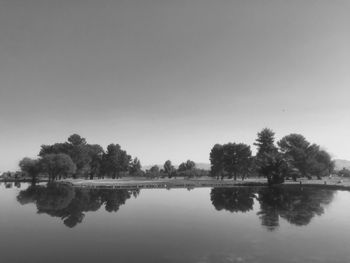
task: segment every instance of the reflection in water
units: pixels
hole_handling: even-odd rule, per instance
[[[257,189],[245,187],[238,187],[234,188],[216,188],[212,189],[210,194],[212,203],[217,210],[225,209],[231,212],[246,212],[253,209],[254,199],[258,201],[260,205],[260,211],[257,213],[261,221],[261,224],[269,230],[275,230],[279,225],[279,217],[283,218],[293,225],[301,226],[309,224],[312,218],[317,215],[321,215],[325,212],[323,206],[330,203],[333,198],[334,191],[321,189],[294,187],[266,187]]]
[[[262,187],[258,188],[250,187],[218,188],[213,188],[210,193],[211,202],[217,211],[225,210],[235,213],[244,213],[254,209],[254,203],[260,204],[260,208],[257,214],[261,220],[261,224],[269,230],[275,230],[279,225],[279,219],[282,218],[291,224],[301,226],[309,224],[312,218],[317,215],[321,215],[325,212],[323,206],[330,203],[333,198],[334,191],[321,189],[294,187]],[[133,196],[136,198],[139,194],[140,190],[116,189],[99,189],[75,188],[66,184],[54,184],[42,185],[29,187],[25,190],[19,192],[17,199],[22,205],[29,203],[35,203],[39,213],[44,213],[56,217],[60,217],[66,226],[74,228],[77,224],[82,223],[86,212],[99,210],[103,206],[107,212],[117,212],[122,205]]]
[[[254,200],[255,194],[254,189],[250,187],[238,187],[234,188],[212,188],[210,195],[212,203],[218,212],[223,209],[232,212],[246,212],[253,209]]]
[[[321,189],[293,187],[273,187],[271,188],[263,188],[259,190],[258,197],[260,204],[260,211],[258,214],[262,222],[262,225],[266,226],[269,230],[273,230],[279,226],[279,217],[283,218],[293,225],[301,226],[309,224],[312,218],[317,215],[319,216],[323,214],[324,210],[323,206],[328,204],[333,200],[334,191]]]
[[[56,217],[60,217],[66,226],[73,227],[82,222],[85,215],[84,212],[92,211],[96,211],[103,205],[105,206],[105,210],[109,212],[114,212],[118,211],[120,206],[124,204],[132,196],[137,197],[139,193],[139,190],[127,190],[105,189],[93,189],[73,188],[72,186],[64,184],[49,184],[46,186],[31,186],[24,190],[19,192],[17,199],[22,205],[29,203],[35,203],[39,213],[44,213]]]

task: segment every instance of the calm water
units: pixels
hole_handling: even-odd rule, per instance
[[[92,190],[53,186],[49,187],[41,186],[34,188],[24,184],[18,187],[0,184],[0,261],[5,263],[20,262],[32,263],[49,262],[186,262],[315,262],[350,262],[350,192],[293,187],[272,189],[264,188],[204,188],[189,190],[184,189],[110,190]]]

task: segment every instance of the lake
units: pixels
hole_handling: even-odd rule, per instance
[[[27,184],[15,185],[1,183],[0,188],[0,241],[0,258],[3,263],[22,262],[31,263],[52,262],[56,263],[69,262],[191,262],[199,263],[214,262],[341,262],[350,262],[350,192],[296,186],[272,188],[262,187],[245,187],[223,188],[114,190],[110,189],[80,189],[65,185],[59,185],[31,187]]]

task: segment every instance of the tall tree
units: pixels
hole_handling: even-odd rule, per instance
[[[131,162],[129,168],[129,174],[134,176],[138,176],[142,175],[141,164],[139,159],[138,158],[134,158]]]
[[[277,152],[277,148],[274,143],[275,139],[275,137],[274,139],[275,134],[272,130],[268,128],[264,128],[257,134],[257,138],[254,144],[257,148],[257,152],[256,156],[258,160],[263,160],[265,156],[265,154],[269,154]]]
[[[210,154],[211,170],[211,175],[217,177],[218,179],[221,175],[221,179],[223,179],[224,165],[224,155],[223,146],[219,144],[215,144],[211,150]]]
[[[69,146],[69,150],[68,154],[76,165],[76,176],[88,176],[91,170],[90,164],[91,160],[90,151],[89,147],[87,144],[86,139],[77,134],[72,134],[68,139]]]
[[[168,160],[164,163],[163,169],[164,167],[164,172],[168,175],[169,179],[171,177],[174,171],[174,167],[171,162],[172,161]]]
[[[271,163],[277,153],[277,148],[274,144],[275,138],[274,139],[275,134],[272,130],[268,128],[265,128],[257,134],[257,138],[255,143],[254,144],[257,148],[257,152],[255,162],[256,160],[256,166],[258,170],[258,174],[268,178],[271,173],[271,167],[272,169]]]
[[[90,165],[90,178],[91,180],[95,177],[93,176],[99,176],[101,172],[102,158],[104,151],[102,147],[99,145],[96,144],[92,145],[87,145],[88,149],[88,153],[91,161],[90,162],[89,167]]]
[[[257,138],[254,144],[257,148],[257,152],[255,162],[258,174],[263,176],[267,178],[269,184],[282,183],[286,175],[287,169],[287,164],[284,159],[284,156],[279,153],[277,148],[274,143],[275,139],[275,134],[270,128],[265,128],[257,134]]]
[[[251,153],[250,146],[247,145],[242,143],[237,144],[235,143],[228,143],[223,146],[223,150],[224,154],[223,158],[225,171],[228,173],[230,178],[234,177],[234,180],[236,180],[239,174],[244,178],[248,172],[249,167],[251,159]]]
[[[104,173],[113,178],[119,178],[121,172],[125,172],[128,171],[129,165],[131,160],[131,156],[127,154],[127,152],[121,149],[120,145],[118,144],[111,144],[107,146],[107,152],[103,155],[102,159],[103,169]]]

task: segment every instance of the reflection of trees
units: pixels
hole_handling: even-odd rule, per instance
[[[286,186],[278,187],[271,187],[255,188],[247,187],[225,188],[212,188],[210,195],[212,203],[217,210],[226,210],[232,212],[245,212],[253,210],[254,198],[260,203],[260,210],[257,214],[261,220],[261,224],[271,231],[275,229],[279,226],[279,219],[282,218],[294,225],[301,226],[309,224],[312,218],[317,215],[321,215],[325,212],[323,206],[330,203],[333,198],[334,191],[322,189],[294,186]]]
[[[124,204],[125,204],[126,200],[130,198],[131,197],[133,193],[131,191],[125,190],[114,190],[112,192],[111,190],[107,191],[99,192],[102,199],[102,203],[105,203],[105,210],[109,212],[116,212],[118,211],[120,206]],[[133,191],[137,191],[138,190],[133,190]],[[134,195],[135,197],[138,195]]]
[[[66,226],[73,227],[82,222],[85,215],[84,212],[93,211],[97,211],[101,206],[105,206],[106,211],[110,212],[114,211],[114,212],[118,211],[121,205],[125,204],[126,200],[133,196],[136,198],[139,193],[139,190],[126,190],[104,189],[91,189],[73,188],[72,186],[60,184],[49,184],[46,186],[31,186],[19,193],[16,199],[23,205],[29,203],[35,203],[39,213],[44,213],[54,217],[60,217]]]
[[[232,212],[246,212],[253,209],[254,199],[254,189],[249,187],[238,187],[234,188],[212,188],[210,195],[212,203],[218,212],[223,209]]]
[[[274,187],[270,188],[261,188],[258,193],[258,199],[260,203],[260,210],[258,213],[262,224],[270,230],[273,230],[279,226],[279,217],[283,218],[293,225],[301,226],[309,224],[312,218],[317,215],[322,215],[324,211],[323,205],[329,204],[332,200],[334,191],[329,190],[309,188],[293,187]]]

